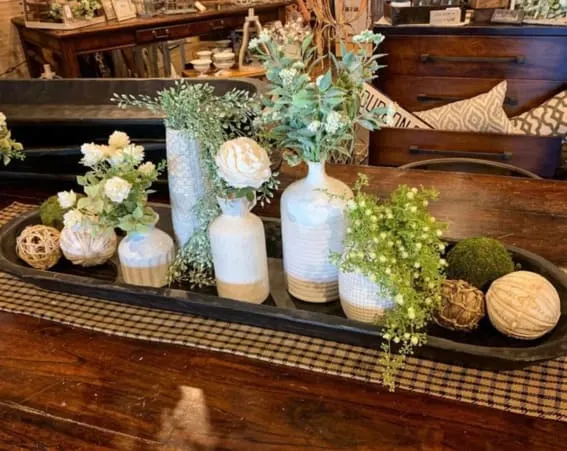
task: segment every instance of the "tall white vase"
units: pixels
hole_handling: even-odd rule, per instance
[[[373,323],[385,314],[386,311],[394,307],[395,303],[393,299],[387,295],[382,293],[378,285],[359,272],[347,272],[339,271],[339,291],[341,306],[345,314],[348,318],[367,323]]]
[[[123,278],[125,282],[133,285],[157,287],[161,287],[167,284],[167,278],[169,266],[172,261],[174,256],[175,246],[171,237],[160,229],[153,227],[147,232],[143,233],[136,232],[130,233],[119,243],[118,252],[121,268]]]
[[[199,225],[195,212],[195,206],[205,193],[206,187],[200,160],[200,147],[198,141],[191,139],[182,131],[166,128],[166,147],[168,171],[168,180],[174,232],[177,243],[181,247],[187,242]]]
[[[307,177],[291,184],[284,192],[281,199],[282,240],[283,248],[283,263],[289,291],[292,295],[304,301],[317,303],[332,301],[338,299],[338,269],[329,261],[330,251],[342,253],[345,228],[345,219],[344,212],[346,201],[335,196],[352,197],[352,192],[346,184],[325,174],[325,162],[319,163],[308,162],[309,169]]]
[[[264,227],[262,221],[250,211],[254,204],[245,198],[229,199],[223,199],[219,198],[218,201],[222,211],[221,215],[212,222],[209,228],[209,234],[213,259],[217,289],[219,296],[252,303],[262,303],[269,295],[270,290],[269,285],[267,256]]]

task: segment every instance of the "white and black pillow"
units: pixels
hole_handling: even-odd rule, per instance
[[[516,116],[511,119],[512,124],[518,129],[529,135],[550,136],[567,136],[567,90],[564,90],[542,104],[520,115]]]
[[[489,91],[469,99],[455,102],[429,110],[413,113],[435,129],[442,130],[480,132],[488,132],[508,134],[522,133],[514,127],[503,108],[507,87],[507,82],[503,81]]]

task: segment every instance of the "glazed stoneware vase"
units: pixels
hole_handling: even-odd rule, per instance
[[[205,193],[205,183],[200,162],[200,147],[198,141],[191,139],[182,131],[166,128],[166,147],[169,188],[173,227],[177,244],[181,247],[187,242],[199,225],[195,212],[195,206]]]
[[[64,227],[60,236],[60,247],[65,257],[74,264],[87,267],[102,265],[114,255],[117,247],[117,236],[113,229],[100,230],[94,231],[90,226],[83,226],[78,228]]]
[[[347,318],[367,323],[374,323],[382,317],[386,311],[394,307],[395,303],[391,297],[381,293],[380,287],[376,283],[372,282],[369,278],[358,272],[347,272],[339,271],[339,293],[341,306]]]
[[[218,198],[218,202],[223,213],[212,222],[209,228],[209,234],[213,259],[217,289],[219,296],[242,301],[259,304],[266,300],[270,293],[265,235],[262,220],[250,212],[254,204],[245,198],[227,199]]]
[[[282,242],[283,250],[283,264],[289,292],[295,297],[304,301],[317,303],[328,302],[338,299],[338,270],[329,260],[330,251],[342,253],[345,228],[345,218],[344,214],[346,199],[352,197],[352,192],[346,184],[326,174],[324,162],[320,163],[308,162],[308,176],[291,184],[284,192],[281,199]]]
[[[129,284],[141,286],[161,287],[167,284],[168,268],[174,257],[175,247],[173,240],[170,236],[161,230],[155,227],[151,227],[147,232],[133,232],[128,234],[120,243],[118,247],[118,252],[123,280]]]

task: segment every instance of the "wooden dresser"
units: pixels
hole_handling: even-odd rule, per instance
[[[388,54],[382,61],[388,66],[380,71],[375,86],[408,111],[421,111],[486,92],[503,80],[508,80],[508,89],[504,107],[510,117],[526,111],[567,88],[567,28],[526,26],[486,26],[459,27],[376,27],[375,31],[387,36],[379,51]],[[385,129],[371,136],[370,164],[399,165],[415,160],[449,156],[463,156],[501,160],[549,177],[558,163],[560,146],[557,139],[507,135]]]

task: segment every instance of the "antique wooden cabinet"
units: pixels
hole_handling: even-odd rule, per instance
[[[380,72],[375,86],[408,111],[421,111],[455,101],[469,98],[487,91],[503,80],[509,81],[504,107],[510,117],[528,110],[567,88],[567,28],[553,27],[484,25],[459,27],[401,27],[381,26],[374,29],[387,37],[379,50],[387,54],[383,61],[388,66]],[[370,164],[399,165],[412,161],[440,156],[463,156],[501,160],[533,171],[541,175],[550,176],[558,163],[560,143],[558,139],[505,135],[431,131],[385,129],[371,136]]]

